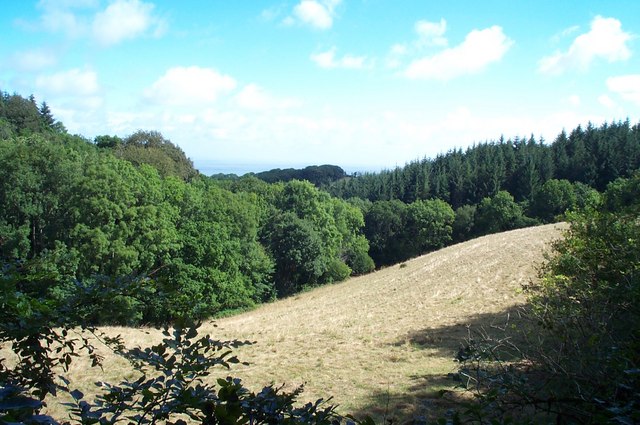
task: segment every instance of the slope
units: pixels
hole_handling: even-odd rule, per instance
[[[333,396],[332,403],[341,405],[341,413],[367,412],[383,415],[388,411],[404,417],[417,414],[428,415],[439,408],[440,401],[434,396],[438,389],[451,387],[452,382],[446,375],[457,370],[453,357],[468,332],[467,326],[478,327],[506,323],[508,315],[525,301],[520,287],[535,278],[544,253],[552,240],[561,237],[561,225],[548,225],[491,235],[449,247],[392,267],[338,284],[323,287],[263,306],[253,311],[227,318],[203,325],[202,332],[219,339],[249,339],[257,342],[238,351],[239,359],[251,363],[221,374],[240,378],[256,389],[270,383],[292,387],[305,384],[304,401]],[[90,388],[90,383],[99,380],[114,381],[130,374],[121,360],[107,358],[106,378],[97,371],[89,371],[79,362],[74,365],[72,379],[85,381],[80,387]],[[130,346],[151,344],[160,340],[159,332],[153,329],[141,330],[110,327],[109,332],[121,334]]]

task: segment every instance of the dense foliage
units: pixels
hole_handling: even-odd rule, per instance
[[[540,282],[526,287],[530,303],[523,311],[528,321],[496,339],[477,338],[458,356],[463,362],[462,375],[476,393],[480,402],[469,410],[482,423],[511,416],[535,418],[531,422],[586,423],[638,423],[640,419],[640,283],[640,199],[640,173],[628,179],[617,179],[609,185],[601,205],[588,207],[570,216],[571,224],[563,239],[554,244],[554,252],[542,270]]]
[[[181,317],[196,319],[243,309],[314,286],[333,282],[414,257],[475,236],[561,219],[566,211],[598,203],[598,190],[618,176],[627,176],[640,162],[639,128],[626,122],[575,130],[559,136],[550,146],[531,139],[481,144],[410,164],[392,171],[347,177],[341,168],[327,165],[295,170],[278,170],[235,178],[212,178],[199,175],[183,151],[157,132],[140,130],[126,137],[100,135],[92,142],[69,134],[53,117],[45,102],[39,108],[34,99],[2,92],[0,107],[0,258],[30,260],[33,274],[48,272],[52,278],[39,289],[50,298],[64,299],[75,281],[94,282],[123,288],[111,302],[118,307],[88,306],[92,323],[166,323]],[[128,276],[148,275],[154,279],[140,291],[127,290]]]
[[[517,336],[525,345],[517,346],[512,339],[473,341],[458,354],[463,366],[459,375],[472,385],[479,402],[468,404],[467,415],[478,422],[504,421],[516,408],[523,418],[577,422],[639,423],[640,397],[640,296],[639,287],[640,244],[640,126],[621,122],[563,132],[549,145],[532,138],[485,143],[415,162],[394,170],[348,177],[336,166],[307,167],[303,170],[279,170],[236,178],[209,178],[199,175],[183,151],[157,132],[140,130],[126,137],[98,136],[93,142],[68,134],[46,104],[0,91],[0,344],[10,343],[19,360],[14,366],[0,358],[0,421],[52,423],[54,419],[39,415],[47,394],[68,393],[75,422],[108,423],[117,421],[182,423],[179,414],[206,423],[328,423],[343,420],[321,402],[293,407],[300,390],[288,393],[272,386],[253,394],[234,378],[207,385],[202,380],[213,366],[227,366],[236,361],[229,351],[242,343],[215,341],[179,325],[231,311],[373,270],[474,236],[569,218],[572,226],[542,272],[540,283],[527,288],[530,302],[524,313],[530,319]],[[103,338],[105,343],[130,360],[142,378],[108,385],[97,400],[88,402],[60,377],[79,351],[86,351],[97,365],[100,361],[88,339],[73,330],[103,323],[178,323],[159,346],[128,350],[119,341]]]
[[[309,166],[302,169],[295,169],[291,168],[283,169],[278,168],[263,172],[255,173],[256,177],[268,183],[283,182],[287,182],[293,180],[306,180],[319,187],[326,185],[339,180],[347,176],[346,172],[338,166],[332,165],[322,165],[318,166]]]
[[[368,244],[362,233],[364,221],[360,210],[319,190],[308,182],[297,181],[270,185],[258,181],[252,188],[248,182],[242,190],[231,191],[211,179],[198,175],[182,151],[157,132],[139,131],[123,139],[113,136],[98,136],[94,145],[79,137],[45,128],[42,123],[44,119],[32,101],[15,96],[4,96],[10,104],[3,108],[11,126],[0,143],[0,257],[6,261],[29,260],[31,274],[46,273],[51,277],[40,285],[41,295],[59,300],[69,297],[70,291],[77,281],[121,288],[108,305],[91,304],[81,307],[92,313],[86,316],[90,323],[166,323],[182,317],[202,319],[222,312],[248,308],[279,295],[289,295],[307,286],[343,280],[352,273],[367,273],[375,267],[368,254]],[[30,111],[38,126],[23,128],[28,121],[16,121],[14,109]],[[129,277],[142,275],[153,277],[145,287],[128,287]],[[235,187],[242,187],[244,180],[235,183]]]
[[[4,264],[0,278],[0,345],[10,344],[16,359],[15,363],[0,359],[0,423],[31,424],[56,424],[60,423],[99,424],[131,423],[138,424],[187,424],[185,420],[207,424],[280,423],[335,424],[343,420],[331,405],[322,400],[302,405],[295,403],[303,388],[289,392],[274,386],[266,386],[259,392],[251,392],[240,380],[229,377],[212,382],[204,380],[213,372],[212,368],[229,368],[240,361],[233,355],[234,348],[251,343],[247,341],[217,341],[208,336],[199,336],[196,325],[178,325],[173,328],[165,328],[163,342],[147,348],[127,347],[119,337],[111,338],[86,325],[85,308],[76,309],[92,299],[100,299],[106,304],[119,291],[97,284],[77,285],[71,297],[56,302],[42,297],[37,285],[46,279],[45,275],[35,279],[28,271],[29,263]],[[93,367],[102,366],[102,358],[96,354],[96,344],[103,344],[128,361],[134,373],[120,383],[96,382],[100,389],[94,400],[88,399],[64,376],[79,353],[89,354]],[[54,396],[68,407],[69,418],[54,418],[43,413],[47,396]]]
[[[631,125],[628,121],[605,124],[598,128],[589,124],[586,129],[579,126],[568,134],[563,131],[550,145],[534,138],[509,140],[481,143],[463,150],[456,149],[432,159],[427,158],[409,163],[403,167],[376,173],[365,173],[336,182],[327,189],[334,195],[344,198],[357,197],[373,201],[398,199],[406,203],[421,199],[442,199],[456,209],[464,205],[475,205],[487,197],[493,197],[501,190],[507,191],[519,202],[531,202],[543,184],[550,179],[567,180],[572,183],[582,183],[602,192],[609,183],[619,177],[628,177],[640,167],[640,125]]]
[[[112,150],[117,157],[124,159],[135,165],[148,164],[157,169],[161,176],[176,176],[188,181],[199,173],[193,168],[193,164],[180,148],[163,137],[159,132],[140,130],[122,139],[116,136],[97,136],[94,141],[96,146]]]

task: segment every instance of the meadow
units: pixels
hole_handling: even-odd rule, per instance
[[[456,384],[448,375],[458,370],[454,354],[473,330],[499,328],[516,319],[518,306],[525,302],[521,286],[537,279],[537,272],[551,241],[560,237],[563,225],[556,224],[516,230],[487,236],[459,244],[344,282],[325,286],[265,305],[243,314],[204,323],[200,330],[218,339],[234,339],[256,341],[253,345],[240,348],[237,352],[239,359],[250,363],[219,371],[219,376],[238,376],[251,388],[258,389],[267,384],[285,385],[288,390],[304,384],[303,400],[333,397],[331,403],[338,404],[340,413],[364,414],[401,419],[440,414],[449,407],[449,400],[437,396],[440,389],[451,389]],[[113,382],[135,376],[125,361],[106,351],[104,370],[89,367],[84,360],[73,362],[69,377],[74,385],[88,394],[95,392],[95,381]],[[148,346],[160,342],[161,331],[150,328],[103,327],[107,335],[121,335],[129,346]],[[64,417],[62,406],[52,401],[49,408],[55,417]]]

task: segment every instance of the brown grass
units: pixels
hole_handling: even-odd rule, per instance
[[[549,225],[488,236],[453,246],[371,274],[321,288],[260,307],[256,310],[217,321],[217,329],[209,322],[200,330],[219,339],[247,339],[257,341],[254,345],[237,350],[240,359],[251,363],[220,374],[240,377],[251,387],[256,389],[267,384],[285,384],[289,387],[305,384],[304,400],[332,396],[341,413],[393,414],[402,417],[416,414],[425,415],[437,411],[443,402],[434,395],[438,390],[452,386],[447,374],[456,371],[454,355],[467,333],[467,325],[476,326],[504,323],[508,312],[524,301],[520,286],[535,278],[537,269],[543,260],[543,252],[551,240],[560,237],[559,226]],[[107,358],[104,374],[78,361],[73,367],[70,375],[76,386],[86,391],[92,391],[92,383],[99,380],[115,381],[133,375],[125,362],[105,352]],[[160,332],[150,329],[106,328],[107,333],[122,335],[130,346],[147,346],[160,340]],[[52,406],[56,414],[60,416],[60,407]]]

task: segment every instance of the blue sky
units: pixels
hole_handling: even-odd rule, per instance
[[[91,138],[101,134],[129,135],[138,129],[158,130],[181,147],[202,170],[243,172],[268,168],[330,163],[352,170],[379,170],[487,140],[534,135],[550,141],[564,128],[615,120],[640,121],[640,1],[511,1],[267,0],[243,1],[199,0],[0,0],[0,89],[46,100],[55,114],[71,131]]]

